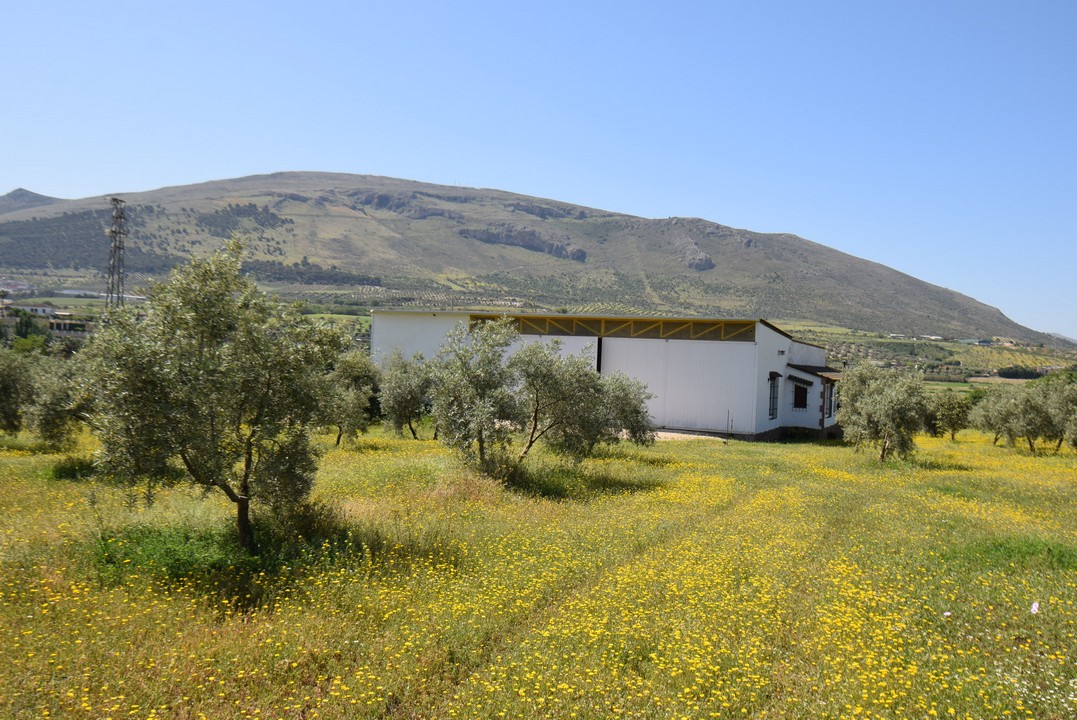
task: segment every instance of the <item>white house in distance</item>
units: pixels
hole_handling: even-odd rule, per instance
[[[375,362],[381,363],[397,348],[408,358],[419,352],[427,359],[435,357],[451,331],[460,323],[473,323],[508,317],[517,323],[522,342],[558,339],[564,353],[587,353],[600,373],[620,371],[645,383],[654,396],[648,407],[658,427],[753,439],[771,439],[794,433],[826,436],[837,433],[835,383],[841,372],[828,367],[825,348],[798,341],[766,320],[586,316],[550,314],[396,310],[375,309],[372,313],[371,348]]]

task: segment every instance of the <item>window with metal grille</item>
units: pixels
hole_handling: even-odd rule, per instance
[[[793,403],[793,409],[807,409],[808,403],[808,387],[800,384],[794,384]]]

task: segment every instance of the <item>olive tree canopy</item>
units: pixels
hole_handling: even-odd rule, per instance
[[[839,387],[841,403],[837,418],[847,438],[859,448],[868,445],[879,447],[879,461],[885,461],[893,452],[904,458],[915,450],[914,437],[923,427],[928,405],[922,381],[919,376],[894,370],[883,370],[863,363],[846,372]]]
[[[418,439],[416,426],[431,404],[431,391],[433,380],[430,364],[426,362],[421,353],[415,355],[409,360],[398,350],[394,350],[386,362],[382,375],[382,382],[380,388],[380,400],[383,417],[393,428],[398,435],[402,435],[404,427],[408,428],[412,437]]]
[[[22,429],[24,410],[33,398],[33,389],[30,360],[22,354],[6,348],[0,345],[0,433],[16,434]]]
[[[84,351],[89,360],[96,408],[90,423],[102,441],[101,460],[106,470],[126,478],[163,478],[182,472],[194,484],[223,492],[236,506],[239,544],[250,552],[256,550],[249,511],[251,501],[286,506],[303,501],[311,487],[317,459],[307,431],[316,421],[325,390],[325,373],[345,342],[339,334],[300,315],[296,307],[280,305],[240,273],[242,246],[234,240],[217,254],[175,270],[167,283],[155,287],[146,305],[109,314]]]
[[[579,458],[589,456],[598,444],[618,442],[623,435],[638,444],[654,442],[654,427],[646,405],[651,396],[643,384],[622,374],[600,375],[587,355],[563,355],[559,342],[529,342],[511,352],[520,335],[511,321],[505,319],[477,324],[472,329],[462,324],[452,332],[435,361],[433,388],[433,410],[441,440],[456,448],[490,475],[504,476],[523,460],[539,440],[553,451]],[[509,458],[508,447],[516,440],[521,445],[515,459]]]

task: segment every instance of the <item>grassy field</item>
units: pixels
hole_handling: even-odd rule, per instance
[[[970,382],[966,383],[954,382],[940,382],[924,381],[924,387],[928,394],[931,395],[952,390],[959,393],[967,395],[973,391],[975,384]]]
[[[610,718],[1071,718],[1077,716],[1077,453],[1031,456],[965,431],[955,443],[922,437],[915,461],[882,465],[843,446],[670,440],[648,449],[618,448],[576,467],[542,456],[523,486],[509,490],[468,472],[438,444],[370,434],[348,449],[327,448],[315,495],[340,510],[344,518],[310,520],[312,542],[262,535],[279,549],[275,560],[249,561],[232,554],[228,501],[180,488],[161,491],[150,508],[108,485],[78,477],[82,464],[8,444],[0,452],[0,669],[0,718]]]

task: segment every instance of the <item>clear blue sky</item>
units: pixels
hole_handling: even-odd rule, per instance
[[[85,2],[4,2],[0,68],[0,195],[18,187],[69,199],[285,170],[350,172],[501,189],[649,217],[696,216],[741,228],[795,234],[975,297],[1034,329],[1077,334],[1077,1],[1058,1],[684,2],[325,2]]]

